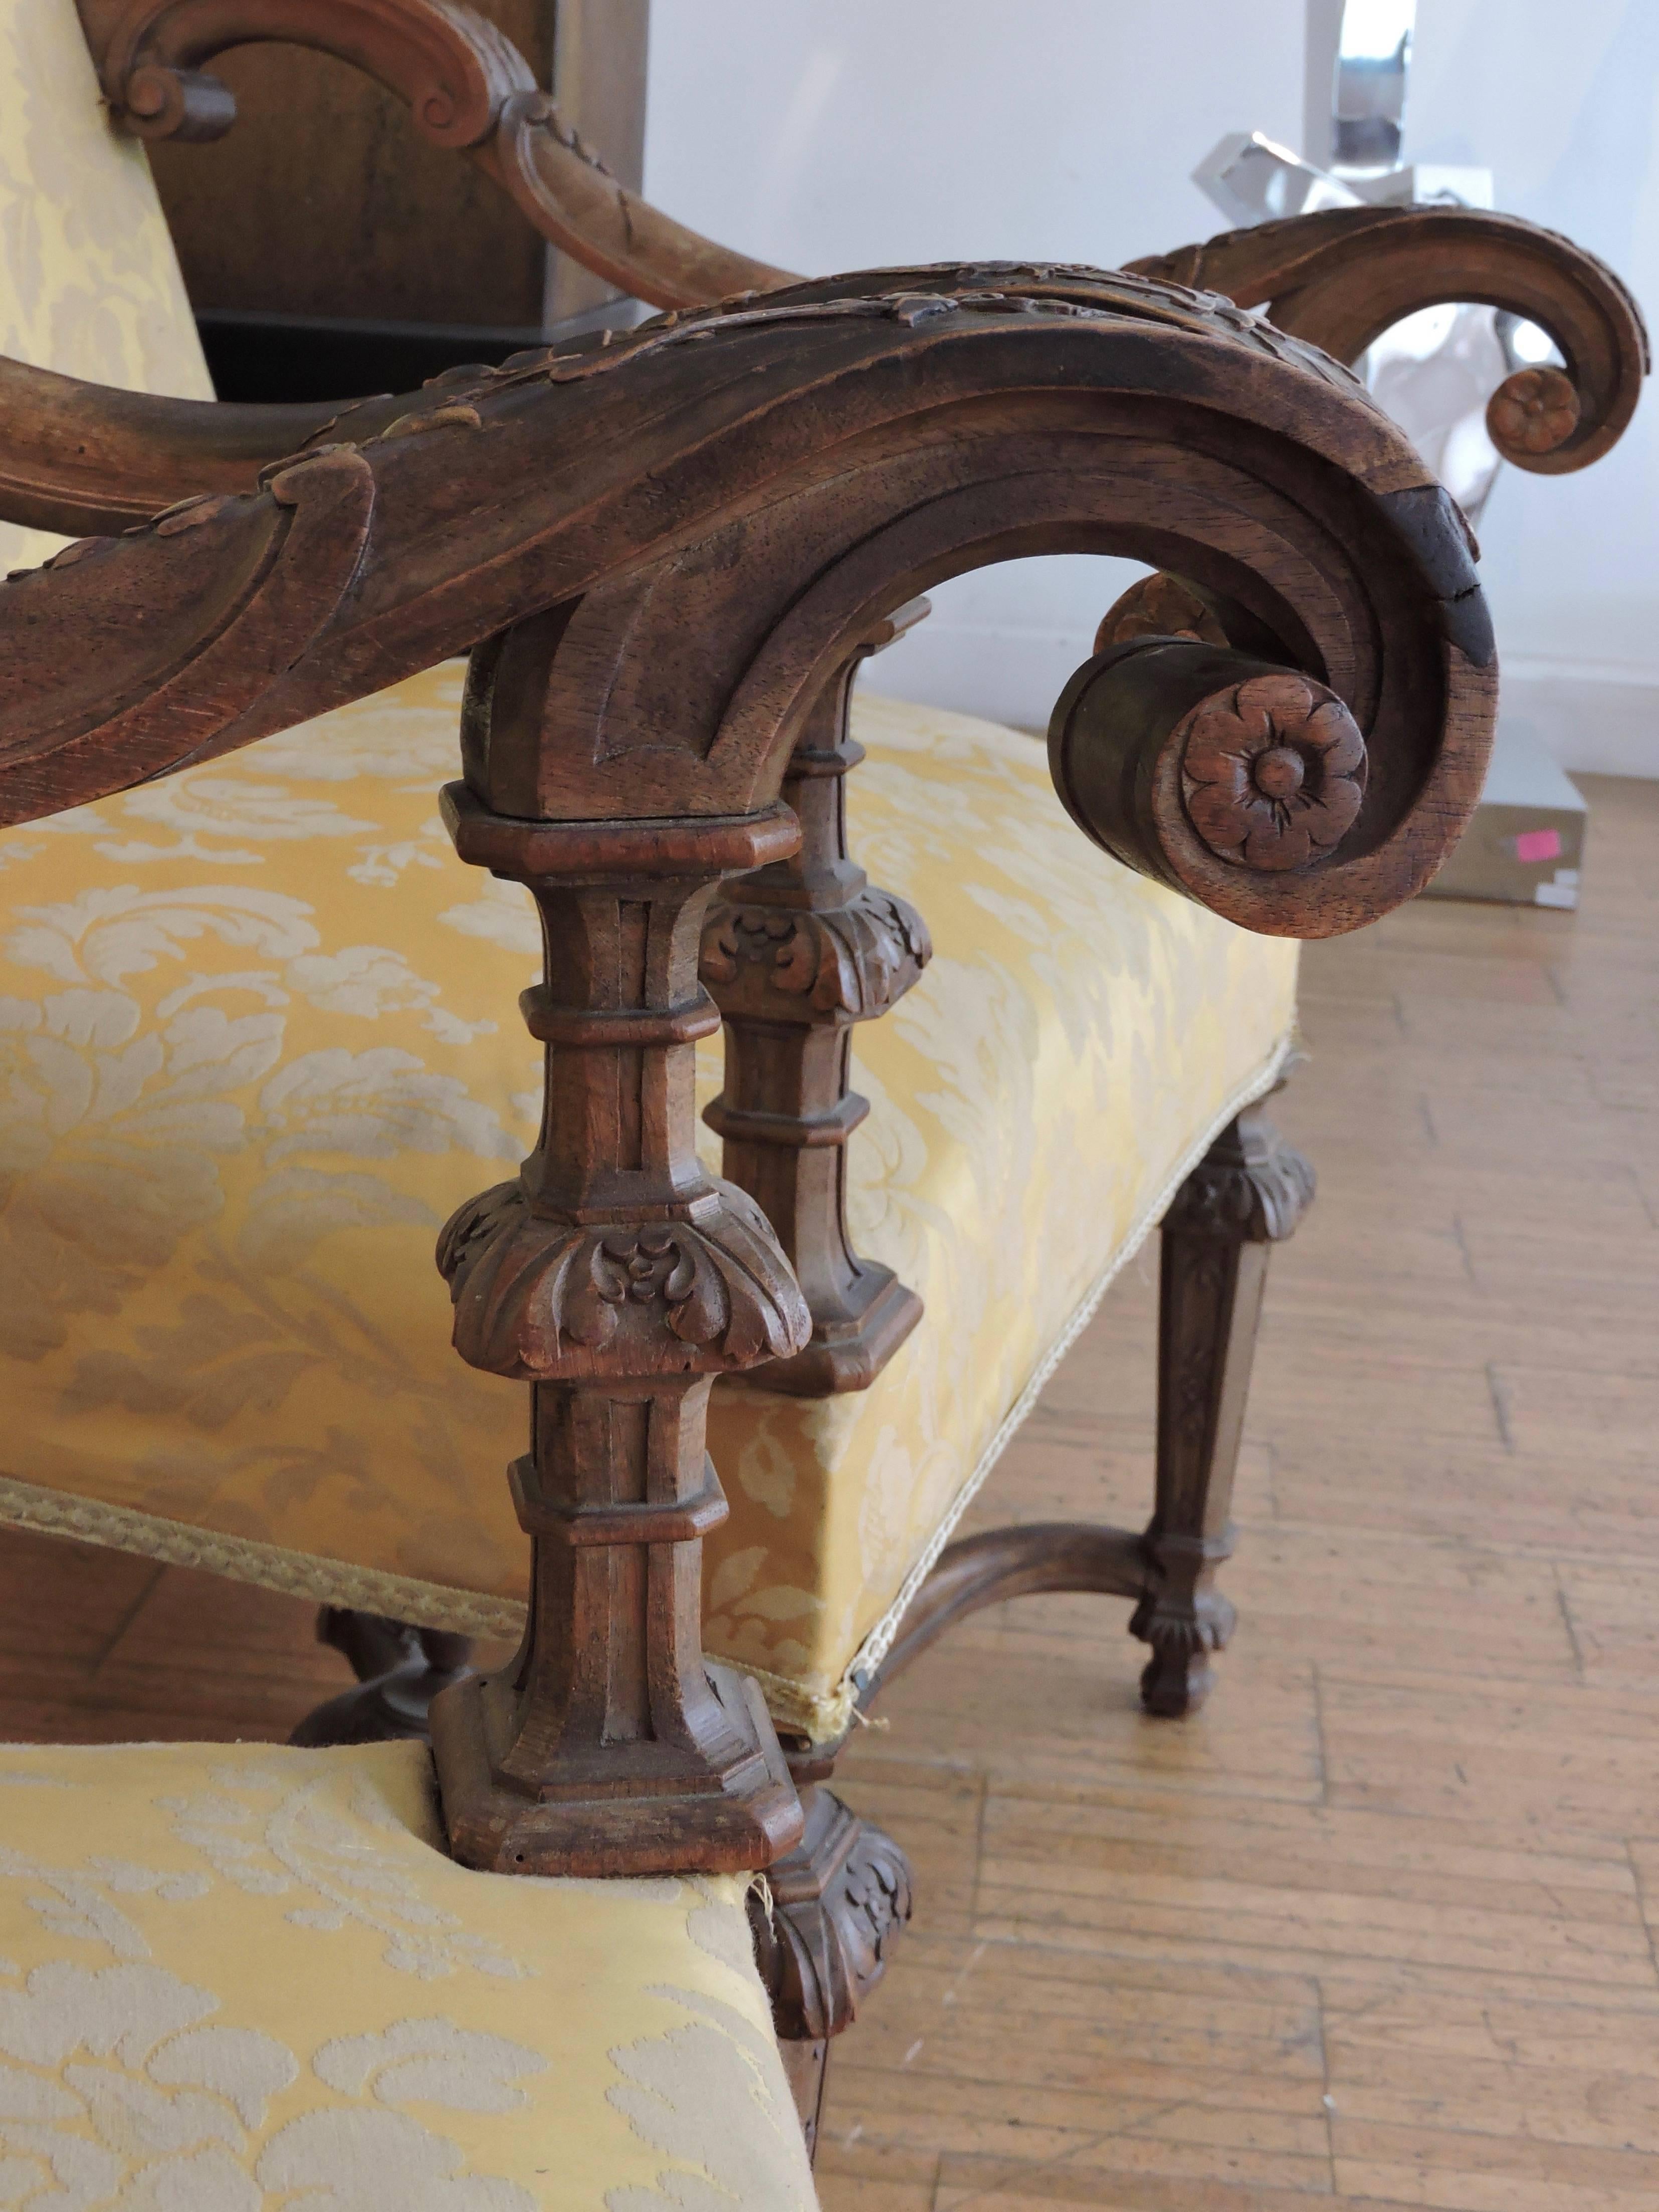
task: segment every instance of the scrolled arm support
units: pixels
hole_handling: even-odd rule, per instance
[[[1273,324],[1352,364],[1388,327],[1419,310],[1445,302],[1484,303],[1534,321],[1547,331],[1562,353],[1567,370],[1522,368],[1505,379],[1488,409],[1488,428],[1499,453],[1521,469],[1553,475],[1583,468],[1611,449],[1630,421],[1651,360],[1644,319],[1628,289],[1604,264],[1565,238],[1511,216],[1453,207],[1340,209],[1255,226],[1132,263],[1131,269],[1161,281],[1221,292],[1243,307],[1266,307]]]
[[[804,950],[783,963],[830,1039],[919,967],[927,941],[915,918],[871,908],[827,821],[798,878],[779,876],[802,834],[785,785],[834,787],[844,765],[836,684],[871,636],[935,581],[1020,553],[1091,550],[1160,561],[1259,626],[1270,650],[1154,638],[1087,669],[1060,716],[1060,771],[1082,821],[1194,899],[1258,929],[1315,935],[1372,919],[1416,888],[1453,841],[1480,787],[1493,708],[1490,639],[1466,544],[1410,445],[1329,362],[1225,307],[1097,271],[878,271],[727,312],[661,321],[605,349],[544,353],[416,395],[360,444],[336,438],[274,467],[258,493],[191,499],[131,533],[88,542],[0,588],[0,820],[29,820],[232,750],[471,649],[450,827],[463,860],[526,884],[544,919],[545,976],[520,1003],[546,1055],[541,1133],[519,1176],[463,1206],[441,1239],[461,1357],[531,1386],[532,1442],[510,1484],[535,1556],[526,1644],[508,1668],[450,1686],[433,1706],[433,1735],[453,1851],[496,1870],[577,1875],[763,1865],[789,1850],[804,1818],[755,1692],[703,1661],[697,1547],[723,1508],[703,1430],[713,1382],[805,1351],[812,1320],[782,1241],[757,1206],[702,1169],[694,1145],[694,1043],[716,1011],[697,975],[710,903],[726,879],[760,874]],[[849,1992],[903,1912],[902,1872],[848,1852],[857,1943],[823,1984]],[[728,953],[716,928],[714,978],[769,993],[777,969]],[[1305,790],[1326,810],[1304,849],[1270,813]]]
[[[1048,732],[1051,773],[1064,805],[1085,834],[1122,861],[1225,912],[1231,902],[1214,874],[1218,862],[1249,883],[1252,926],[1263,927],[1261,900],[1270,898],[1279,931],[1296,935],[1322,934],[1317,871],[1340,848],[1360,813],[1370,764],[1364,738],[1348,707],[1331,689],[1297,672],[1190,638],[1150,636],[1107,648],[1078,671],[1058,702]]]

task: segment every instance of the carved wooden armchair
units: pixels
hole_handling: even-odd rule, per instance
[[[456,1848],[513,1867],[760,1864],[786,1839],[767,1724],[734,1680],[705,1695],[695,1596],[702,1547],[708,1646],[763,1683],[808,1796],[806,1844],[776,1870],[762,1950],[804,2091],[908,1893],[902,1858],[821,1789],[854,1704],[964,1609],[1029,1588],[1089,1588],[1131,1598],[1154,1710],[1184,1711],[1231,1617],[1214,1588],[1266,1249],[1293,1225],[1311,1181],[1253,1109],[1281,1069],[1293,1019],[1295,939],[1358,925],[1411,894],[1436,866],[1478,791],[1494,672],[1465,536],[1407,446],[1340,371],[1210,296],[1069,269],[898,270],[800,286],[744,264],[769,296],[343,410],[212,409],[95,391],[9,364],[3,511],[41,530],[122,530],[0,597],[22,671],[4,719],[12,819],[89,802],[6,840],[10,1453],[0,1511],[459,1635],[524,1620],[523,1525],[539,1560],[520,1670],[453,1691],[437,1736]],[[732,258],[616,193],[461,9],[416,4],[100,8],[86,6],[111,101],[158,128],[225,119],[201,66],[219,42],[279,27],[366,61],[587,258],[660,297],[665,256],[726,287]],[[1158,563],[1059,705],[1049,752],[1066,820],[1030,741],[959,719],[866,709],[872,757],[848,789],[851,676],[932,581],[984,561],[1050,550],[1111,550]],[[1158,1508],[1150,1532],[1029,1528],[941,1550],[963,1504],[1107,1278],[1161,1218],[1164,1276]],[[1486,217],[1503,298],[1557,336],[1583,403],[1554,456],[1600,450],[1627,417],[1642,364],[1639,324],[1598,264],[1524,227]],[[715,1025],[726,1015],[722,1187],[692,1150],[692,1049]],[[504,1009],[525,975],[528,908],[540,906],[549,977],[524,1003],[548,1060],[544,1102]],[[1390,221],[1425,305],[1445,225],[1412,211]],[[443,1217],[462,1368],[451,1358],[425,1254]],[[459,716],[465,779],[447,804],[462,866],[428,830]],[[894,891],[872,891],[846,848],[848,808]],[[362,1620],[340,1625],[366,1667],[382,1646]],[[465,1201],[531,1146],[526,1177]],[[703,1470],[703,1421],[733,1510]],[[465,702],[444,657],[471,649]]]

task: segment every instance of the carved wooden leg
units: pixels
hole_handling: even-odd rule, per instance
[[[822,1784],[808,1782],[800,1790],[807,1824],[800,1843],[770,1869],[768,1893],[751,1892],[750,1911],[758,1962],[811,2154],[814,2150],[829,2051],[832,2039],[853,2023],[861,2002],[884,1973],[891,1946],[911,1917],[911,1872],[903,1854],[884,1832],[860,1819]]]
[[[1212,1684],[1210,1655],[1226,1645],[1235,1610],[1213,1586],[1218,1568],[1231,1550],[1231,1501],[1270,1244],[1290,1235],[1314,1195],[1310,1164],[1279,1136],[1256,1106],[1230,1123],[1179,1190],[1162,1224],[1156,1511],[1143,1538],[1150,1583],[1132,1618],[1129,1630],[1153,1650],[1141,1680],[1143,1703],[1151,1713],[1177,1717],[1198,1707]]]
[[[289,1739],[292,1744],[314,1747],[428,1738],[430,1706],[434,1697],[467,1673],[473,1644],[469,1637],[422,1627],[349,1608],[324,1606],[318,1615],[317,1638],[343,1653],[358,1677],[358,1686],[319,1705],[299,1723]]]
[[[762,1388],[812,1395],[866,1388],[921,1320],[921,1301],[886,1267],[853,1251],[846,1219],[847,1141],[869,1110],[849,1081],[852,1025],[884,1013],[917,979],[932,951],[922,918],[903,901],[872,887],[848,854],[844,779],[864,755],[847,730],[851,690],[860,661],[926,614],[927,601],[909,603],[865,639],[819,699],[791,757],[782,793],[803,825],[799,853],[733,884],[711,908],[703,937],[700,972],[726,1019],[725,1086],[705,1117],[724,1139],[723,1173],[761,1203],[793,1267],[813,1319],[812,1341],[800,1354],[765,1366]]]
[[[459,1209],[440,1237],[439,1265],[452,1284],[457,1350],[475,1366],[533,1382],[530,1450],[510,1470],[515,1507],[532,1543],[530,1613],[518,1658],[499,1674],[459,1680],[433,1707],[432,1735],[451,1849],[465,1863],[499,1871],[589,1875],[736,1869],[769,1865],[801,1833],[801,1809],[753,1680],[705,1663],[701,1647],[701,1538],[727,1510],[703,1440],[713,1376],[800,1348],[810,1326],[803,1300],[765,1220],[745,1194],[707,1176],[693,1145],[693,1048],[720,1018],[696,979],[696,951],[705,905],[720,877],[790,849],[797,830],[787,811],[669,823],[558,823],[494,815],[465,786],[449,786],[444,805],[461,857],[527,884],[544,916],[547,979],[520,1000],[528,1025],[546,1047],[543,1133],[520,1176]]]

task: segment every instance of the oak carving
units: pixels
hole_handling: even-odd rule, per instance
[[[1477,793],[1491,718],[1492,653],[1467,544],[1407,447],[1297,335],[1352,357],[1377,329],[1437,297],[1491,298],[1549,328],[1570,370],[1522,372],[1492,401],[1493,441],[1522,466],[1571,469],[1606,451],[1629,417],[1646,351],[1629,296],[1577,248],[1505,219],[1411,209],[1272,225],[1152,265],[1167,283],[1039,263],[886,271],[805,285],[689,233],[609,179],[507,42],[458,0],[81,0],[106,98],[141,137],[216,136],[234,109],[208,64],[232,45],[287,37],[343,57],[400,94],[421,130],[483,166],[550,240],[629,292],[676,310],[736,293],[725,313],[671,315],[623,343],[528,354],[496,375],[453,371],[423,393],[332,409],[229,410],[112,394],[1,362],[0,508],[39,526],[100,533],[0,595],[15,683],[0,713],[0,806],[20,820],[236,745],[467,647],[474,660],[451,824],[465,857],[529,884],[545,917],[550,971],[525,1008],[548,1054],[544,1133],[520,1176],[461,1208],[440,1242],[464,1357],[532,1384],[532,1448],[511,1472],[537,1593],[520,1658],[497,1680],[455,1682],[437,1707],[437,1744],[455,1848],[488,1866],[607,1872],[776,1860],[801,1817],[756,1700],[701,1658],[696,1555],[725,1506],[702,1448],[702,1408],[715,1375],[775,1376],[841,1328],[842,1356],[805,1387],[867,1376],[902,1335],[913,1297],[860,1262],[836,1226],[846,1142],[860,1106],[847,1079],[849,1026],[890,1006],[928,957],[921,917],[862,881],[839,829],[850,670],[891,610],[949,573],[1012,553],[1095,546],[1159,569],[1118,606],[1055,718],[1055,776],[1081,824],[1127,861],[1250,926],[1309,935],[1368,921],[1426,878]],[[1306,1167],[1244,1115],[1188,1180],[1164,1226],[1158,1512],[1148,1532],[1026,1528],[952,1546],[908,1620],[884,1680],[964,1611],[1025,1588],[1111,1589],[1134,1598],[1152,1711],[1182,1711],[1200,1696],[1231,1613],[1214,1589],[1262,1263],[1311,1194]],[[909,1911],[902,1857],[810,1782],[805,1840],[781,1864],[761,1952],[807,2087]],[[716,1014],[695,982],[702,970],[730,1022],[726,1148],[781,1231],[696,1166],[690,1133],[690,1049]],[[1286,338],[1188,283],[1272,302]],[[801,860],[788,859],[781,791],[806,826]]]
[[[1364,740],[1346,707],[1336,696],[1304,677],[1286,674],[1255,676],[1200,702],[1178,724],[1172,741],[1180,750],[1182,797],[1188,817],[1211,852],[1241,866],[1274,870],[1301,868],[1338,847],[1358,816],[1368,765]]]
[[[480,1866],[569,1874],[763,1865],[787,1850],[803,1816],[757,1695],[702,1656],[698,1553],[724,1503],[703,1445],[709,1388],[804,1350],[811,1320],[786,1250],[750,1199],[705,1175],[693,1146],[692,1051],[718,1014],[697,973],[719,886],[746,876],[734,908],[789,919],[714,932],[720,983],[840,1045],[856,1012],[885,1003],[921,963],[923,925],[866,888],[830,838],[825,879],[788,872],[800,825],[781,791],[837,788],[842,708],[852,664],[884,621],[935,580],[1013,552],[1085,547],[1154,558],[1264,627],[1309,700],[1323,685],[1362,732],[1370,766],[1358,815],[1338,845],[1301,866],[1255,867],[1205,848],[1182,799],[1175,732],[1199,701],[1263,672],[1236,647],[1146,637],[1124,648],[1103,722],[1081,709],[1067,772],[1089,761],[1094,730],[1161,803],[1113,825],[1130,861],[1255,927],[1306,934],[1355,926],[1408,895],[1438,861],[1480,787],[1494,680],[1479,592],[1458,523],[1402,436],[1320,357],[1226,308],[1132,278],[951,269],[866,276],[646,326],[619,343],[552,349],[384,404],[273,462],[259,490],[198,487],[159,519],[0,586],[0,816],[22,821],[245,744],[470,647],[461,763],[446,813],[463,859],[527,884],[543,915],[548,968],[523,1008],[546,1054],[542,1135],[520,1176],[460,1209],[441,1242],[463,1356],[531,1385],[532,1443],[510,1480],[533,1553],[532,1611],[521,1653],[497,1676],[453,1683],[432,1710],[451,1845]],[[1167,1516],[1152,1626],[1184,1616]],[[199,421],[185,403],[149,402],[168,420]]]
[[[864,755],[847,727],[853,680],[862,659],[892,641],[927,611],[921,600],[875,627],[824,690],[790,757],[782,793],[803,826],[799,853],[738,884],[713,908],[704,930],[701,971],[726,1020],[725,1086],[704,1117],[724,1139],[723,1171],[757,1199],[777,1230],[812,1314],[812,1340],[795,1358],[770,1365],[757,1378],[763,1388],[811,1395],[866,1387],[921,1320],[921,1301],[886,1267],[854,1253],[847,1224],[848,1143],[869,1111],[850,1081],[851,1025],[883,1014],[917,981],[933,951],[925,921],[906,902],[872,886],[848,854],[845,781]]]
[[[354,64],[405,101],[418,127],[436,143],[465,154],[492,177],[543,236],[626,293],[665,307],[685,307],[789,281],[787,273],[705,240],[622,186],[564,119],[523,57],[489,21],[459,0],[77,0],[104,94],[116,117],[140,137],[210,140],[229,129],[236,118],[234,96],[205,65],[234,46],[276,40],[312,47]]]

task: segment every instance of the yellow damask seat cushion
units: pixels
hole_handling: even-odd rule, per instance
[[[452,1208],[512,1170],[536,1132],[539,1059],[515,1008],[539,951],[527,895],[459,863],[437,818],[437,787],[456,772],[459,672],[453,666],[203,767],[0,837],[0,1516],[437,1626],[514,1632],[527,1565],[503,1470],[524,1447],[526,1392],[459,1361],[432,1243]],[[757,1673],[779,1717],[825,1737],[845,1724],[853,1672],[878,1652],[910,1590],[1070,1334],[1225,1118],[1273,1079],[1292,1024],[1296,947],[1249,936],[1123,869],[1086,843],[1058,807],[1037,741],[969,719],[866,697],[855,719],[870,757],[851,780],[852,832],[872,879],[914,901],[932,924],[937,957],[896,1010],[855,1032],[855,1078],[873,1110],[851,1142],[849,1215],[857,1245],[921,1291],[927,1316],[869,1391],[812,1402],[745,1387],[716,1389],[709,1440],[732,1510],[706,1548],[709,1649]],[[701,1069],[705,1097],[719,1085],[718,1039]]]
[[[808,2212],[817,2201],[753,1956],[738,1878],[552,1881],[473,1873],[444,1856],[425,1748],[402,1743],[329,1753],[256,1746],[162,1745],[58,1749],[0,1746],[0,2203],[179,2212]]]

